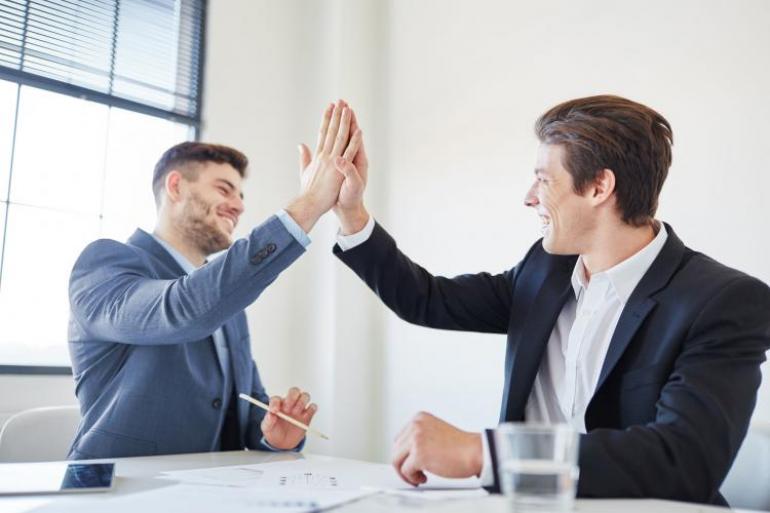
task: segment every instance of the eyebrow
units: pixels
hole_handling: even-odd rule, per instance
[[[236,187],[229,181],[223,178],[217,178],[216,180],[217,182],[221,182],[227,185],[230,189],[230,191],[235,191]],[[243,199],[244,195],[241,191],[239,194],[241,199]]]

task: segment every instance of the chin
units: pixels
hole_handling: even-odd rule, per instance
[[[570,252],[569,248],[564,247],[556,241],[551,238],[550,236],[546,235],[542,240],[542,246],[545,251],[550,254],[555,255],[570,255],[575,253],[571,251]]]

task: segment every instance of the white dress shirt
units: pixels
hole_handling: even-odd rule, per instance
[[[637,253],[609,269],[587,278],[582,258],[578,258],[571,279],[574,295],[570,297],[562,309],[548,341],[545,356],[542,361],[525,409],[526,422],[545,424],[569,423],[580,433],[586,433],[585,412],[592,397],[613,335],[621,313],[631,294],[660,252],[667,239],[667,233],[662,223],[657,223],[659,230],[655,238]],[[347,236],[338,233],[337,240],[343,252],[364,242],[370,237],[374,227],[374,221],[372,217],[361,232]],[[484,458],[481,480],[483,485],[494,484],[487,438],[482,436]]]

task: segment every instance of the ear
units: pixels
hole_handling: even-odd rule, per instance
[[[164,185],[166,195],[172,203],[176,203],[181,198],[182,174],[177,170],[171,170],[166,176]]]
[[[592,202],[596,205],[602,204],[611,198],[615,191],[615,175],[613,171],[605,168],[598,173],[593,183],[589,189],[589,196]]]

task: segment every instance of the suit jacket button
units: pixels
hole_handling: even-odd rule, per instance
[[[215,398],[212,402],[212,407],[215,409],[220,409],[222,405],[222,400],[219,398]]]
[[[272,254],[277,248],[276,244],[273,243],[269,243],[266,247],[267,252],[268,254]]]

